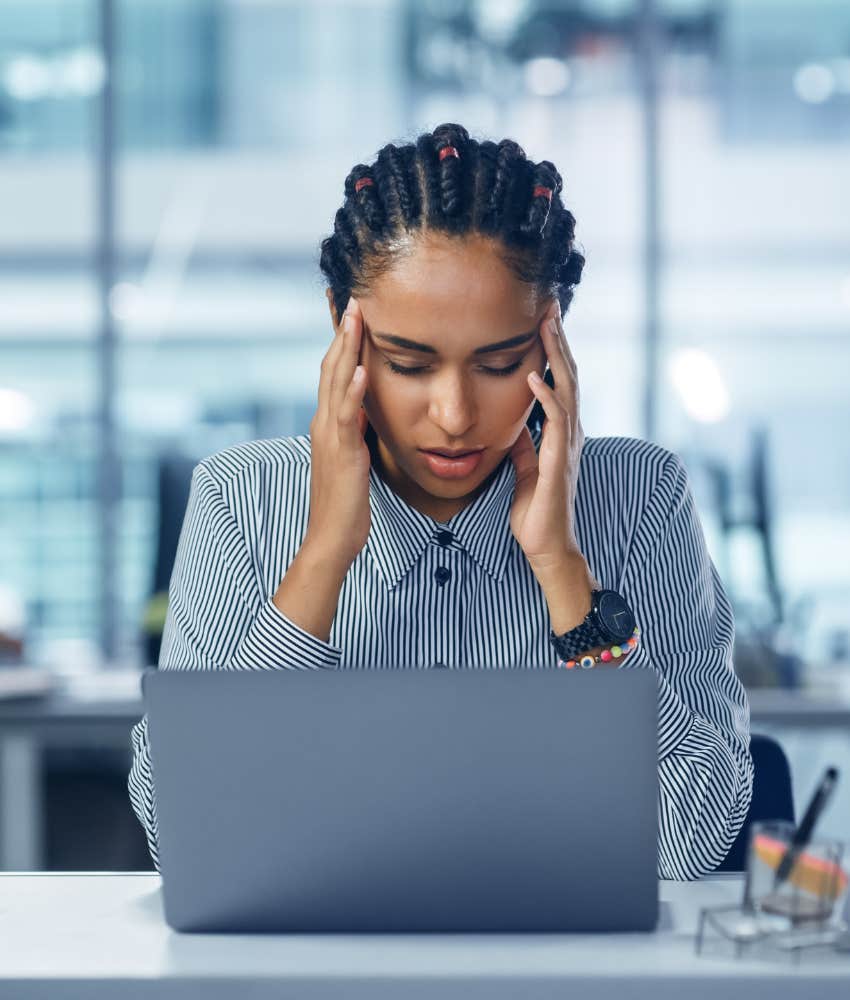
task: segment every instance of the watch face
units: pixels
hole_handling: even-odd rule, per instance
[[[604,591],[599,599],[598,608],[598,614],[602,624],[609,634],[619,641],[624,641],[631,636],[635,627],[635,621],[633,613],[620,595],[613,591]]]

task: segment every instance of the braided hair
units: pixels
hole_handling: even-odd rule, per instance
[[[390,270],[401,255],[411,250],[411,236],[417,232],[442,232],[452,236],[478,234],[498,240],[503,260],[520,280],[535,285],[540,293],[558,298],[562,315],[567,311],[586,259],[574,247],[575,218],[561,201],[562,179],[554,164],[547,160],[536,163],[528,159],[522,147],[510,138],[496,142],[472,140],[464,126],[448,123],[420,135],[413,144],[385,144],[372,165],[356,164],[345,179],[345,199],[334,218],[334,233],[321,242],[320,268],[331,290],[336,314],[352,294],[363,293],[376,278]],[[543,422],[543,409],[537,401],[527,423],[532,427]],[[551,371],[545,377],[552,386]]]

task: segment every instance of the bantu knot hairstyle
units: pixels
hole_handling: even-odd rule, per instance
[[[420,135],[413,144],[383,146],[372,165],[356,164],[345,180],[345,200],[335,215],[334,232],[321,243],[320,267],[331,289],[338,320],[351,294],[362,294],[378,276],[391,269],[405,245],[405,238],[419,231],[444,232],[451,235],[479,234],[497,239],[505,262],[520,279],[536,286],[541,295],[555,295],[566,314],[586,259],[574,246],[575,218],[561,201],[562,179],[554,164],[547,160],[536,163],[528,159],[522,147],[508,138],[498,142],[473,140],[462,125],[448,123]]]

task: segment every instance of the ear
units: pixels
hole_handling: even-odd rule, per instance
[[[335,330],[338,328],[341,320],[341,316],[338,316],[332,291],[329,286],[326,290],[326,296],[333,325]]]

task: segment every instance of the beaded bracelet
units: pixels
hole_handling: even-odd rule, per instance
[[[592,656],[587,654],[576,660],[563,661],[558,657],[557,666],[569,669],[579,666],[583,669],[590,669],[600,662],[608,662],[615,658],[628,655],[639,643],[640,628],[636,626],[630,638],[621,645],[616,645],[604,650],[598,655]]]

